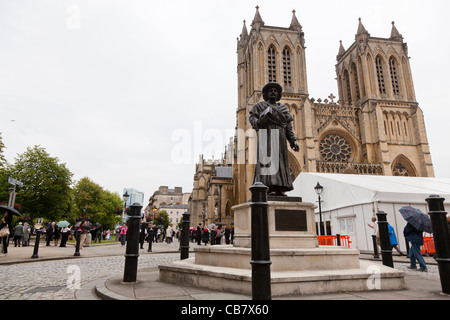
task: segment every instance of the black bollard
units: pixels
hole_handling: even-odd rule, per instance
[[[386,219],[387,214],[383,211],[379,211],[377,214],[378,226],[380,241],[382,261],[383,265],[393,268],[394,267],[392,255],[392,251],[390,243],[389,235],[387,217]]]
[[[376,235],[372,235],[373,244],[374,252],[374,258],[377,259],[379,258],[378,251],[378,247],[377,242]]]
[[[180,250],[180,260],[183,260],[189,258],[189,237],[190,213],[186,211],[183,215],[181,235]]]
[[[151,226],[148,231],[149,232],[148,239],[148,248],[147,252],[152,252],[152,244],[154,235],[153,230],[153,229]]]
[[[444,202],[445,199],[437,195],[430,195],[430,197],[426,199],[429,207],[429,212],[433,234],[434,243],[436,254],[435,260],[437,261],[441,284],[443,294],[450,294],[450,232],[446,218],[446,214],[443,201]]]
[[[81,230],[76,230],[78,231],[75,231],[76,244],[74,256],[80,256],[80,242]]]
[[[251,204],[251,259],[250,263],[252,266],[252,300],[271,300],[271,278],[270,267],[271,263],[270,258],[269,232],[268,225],[268,211],[267,194],[268,188],[260,182],[257,182],[250,187],[252,195]]]
[[[130,212],[128,220],[127,238],[126,242],[125,265],[124,273],[123,282],[136,282],[137,274],[139,251],[139,223],[141,215],[140,213],[142,208],[138,203],[134,203],[134,204],[130,206]]]
[[[33,254],[31,258],[37,258],[39,257],[38,254],[40,238],[41,232],[40,230],[36,230],[36,238],[34,248]]]

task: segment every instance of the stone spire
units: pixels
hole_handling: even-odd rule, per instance
[[[256,12],[253,20],[251,24],[251,27],[257,30],[257,32],[259,32],[261,27],[265,24],[260,15],[259,10],[259,6],[256,6]]]
[[[392,24],[392,28],[391,32],[390,39],[395,40],[403,41],[403,37],[399,32],[395,26],[395,22],[393,20]]]
[[[294,29],[300,32],[302,29],[302,27],[297,18],[295,14],[296,12],[297,11],[293,10],[293,14],[290,26],[289,27],[290,29]]]
[[[367,35],[371,36],[370,35],[362,23],[361,18],[359,18],[359,24],[358,26],[357,35]]]
[[[342,40],[340,40],[340,44],[339,51],[337,56],[337,60],[339,61],[343,55],[344,55],[346,51],[343,45]]]
[[[240,41],[245,41],[247,39],[248,35],[248,33],[246,25],[246,21],[244,19],[243,24],[243,26],[242,31],[240,37]]]

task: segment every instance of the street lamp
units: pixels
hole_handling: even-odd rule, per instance
[[[126,190],[125,194],[123,194],[124,205],[123,212],[122,221],[126,220],[125,219],[126,204],[128,199],[129,199],[129,196]]]
[[[319,227],[319,231],[320,235],[323,235],[324,232],[322,224],[322,220],[321,203],[322,202],[320,196],[323,190],[323,186],[320,185],[318,181],[317,184],[314,188],[317,195],[318,195],[319,211],[320,222]]]

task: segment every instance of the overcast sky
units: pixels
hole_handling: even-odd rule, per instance
[[[424,115],[436,177],[450,177],[450,155],[447,130],[450,122],[450,108],[446,94],[450,88],[450,67],[448,59],[450,48],[450,28],[447,18],[450,8],[449,0],[327,1],[168,0],[164,1],[142,0],[0,0],[0,131],[6,146],[5,155],[10,163],[29,146],[39,145],[73,171],[75,180],[88,177],[108,190],[122,194],[123,188],[135,188],[145,193],[145,202],[160,185],[181,186],[184,192],[191,192],[195,165],[201,152],[208,158],[219,158],[235,127],[235,113],[237,105],[236,42],[245,19],[249,31],[256,4],[266,25],[289,27],[293,8],[305,34],[309,97],[325,99],[331,93],[337,96],[335,65],[340,39],[346,49],[354,42],[359,16],[371,36],[389,38],[392,20],[408,45],[416,96]]]

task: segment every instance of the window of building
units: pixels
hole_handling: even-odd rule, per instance
[[[389,60],[389,64],[392,82],[392,86],[393,92],[396,96],[397,95],[399,94],[399,87],[397,73],[397,68],[395,59],[392,56]]]
[[[380,93],[382,94],[386,94],[386,91],[384,78],[383,71],[382,60],[379,55],[376,58],[376,68],[378,84]]]
[[[284,86],[287,87],[291,87],[292,82],[291,73],[291,53],[288,47],[285,47],[283,51],[283,62],[284,82]]]
[[[268,76],[269,82],[276,82],[276,63],[275,59],[276,55],[275,47],[272,45],[271,45],[268,50]]]

